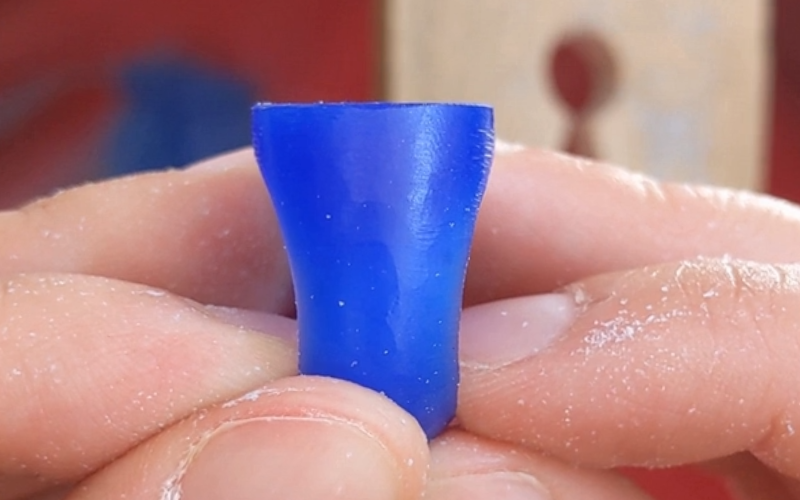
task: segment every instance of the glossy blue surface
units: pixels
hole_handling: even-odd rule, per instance
[[[275,207],[289,256],[297,300],[301,373],[343,378],[384,393],[416,417],[430,438],[442,431],[455,414],[458,377],[457,340],[465,271],[476,218],[488,176],[493,148],[493,117],[491,107],[450,104],[355,103],[295,105],[259,104],[253,108],[254,142],[259,163]]]

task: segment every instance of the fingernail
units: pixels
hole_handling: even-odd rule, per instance
[[[241,166],[249,164],[255,168],[255,159],[254,154],[251,148],[246,148],[226,153],[206,159],[191,165],[186,169],[195,172],[201,172],[224,171]]]
[[[559,337],[567,331],[577,315],[577,308],[573,296],[564,294],[546,294],[505,300],[481,305],[465,309],[462,315],[460,335],[460,350],[462,361],[466,363],[490,367],[502,366],[536,354],[550,345]]]
[[[216,431],[190,462],[180,484],[181,500],[218,500],[222,499],[259,500],[281,499],[308,500],[326,498],[339,498],[356,500],[391,499],[398,498],[399,490],[398,468],[387,451],[376,440],[354,425],[338,421],[316,418],[275,417],[256,419],[229,425]]]
[[[495,139],[494,154],[500,156],[507,155],[522,151],[526,149],[524,145],[508,142],[501,139]]]
[[[245,329],[265,333],[274,336],[291,343],[295,343],[297,338],[297,326],[295,320],[279,315],[257,311],[234,308],[212,305],[205,305],[205,310],[216,319],[224,323]]]
[[[499,500],[550,500],[552,497],[539,481],[527,474],[518,472],[496,472],[490,473],[460,476],[434,481],[425,494],[438,500],[482,500],[486,499]]]

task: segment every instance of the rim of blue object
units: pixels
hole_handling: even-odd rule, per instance
[[[253,107],[253,111],[269,108],[314,108],[318,109],[331,108],[340,108],[355,109],[362,108],[366,109],[403,108],[426,107],[426,108],[435,107],[473,108],[482,108],[488,110],[492,109],[491,105],[480,103],[436,102],[392,102],[370,101],[360,101],[350,102],[343,101],[339,102],[314,102],[304,103],[262,102],[256,103]]]

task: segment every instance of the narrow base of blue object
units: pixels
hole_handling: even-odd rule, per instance
[[[356,103],[350,104],[258,105],[253,108],[254,142],[259,163],[273,201],[289,255],[295,288],[300,336],[300,369],[302,373],[338,377],[383,393],[413,414],[430,438],[442,431],[455,414],[458,380],[458,331],[465,272],[478,209],[488,177],[493,147],[493,117],[491,108],[479,105]]]

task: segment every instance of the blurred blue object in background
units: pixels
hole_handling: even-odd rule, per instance
[[[123,71],[122,82],[126,100],[119,125],[112,135],[109,156],[107,164],[112,166],[111,176],[146,170],[184,166],[200,159],[250,144],[250,107],[255,98],[255,89],[229,75],[173,58],[156,58],[136,63]]]

